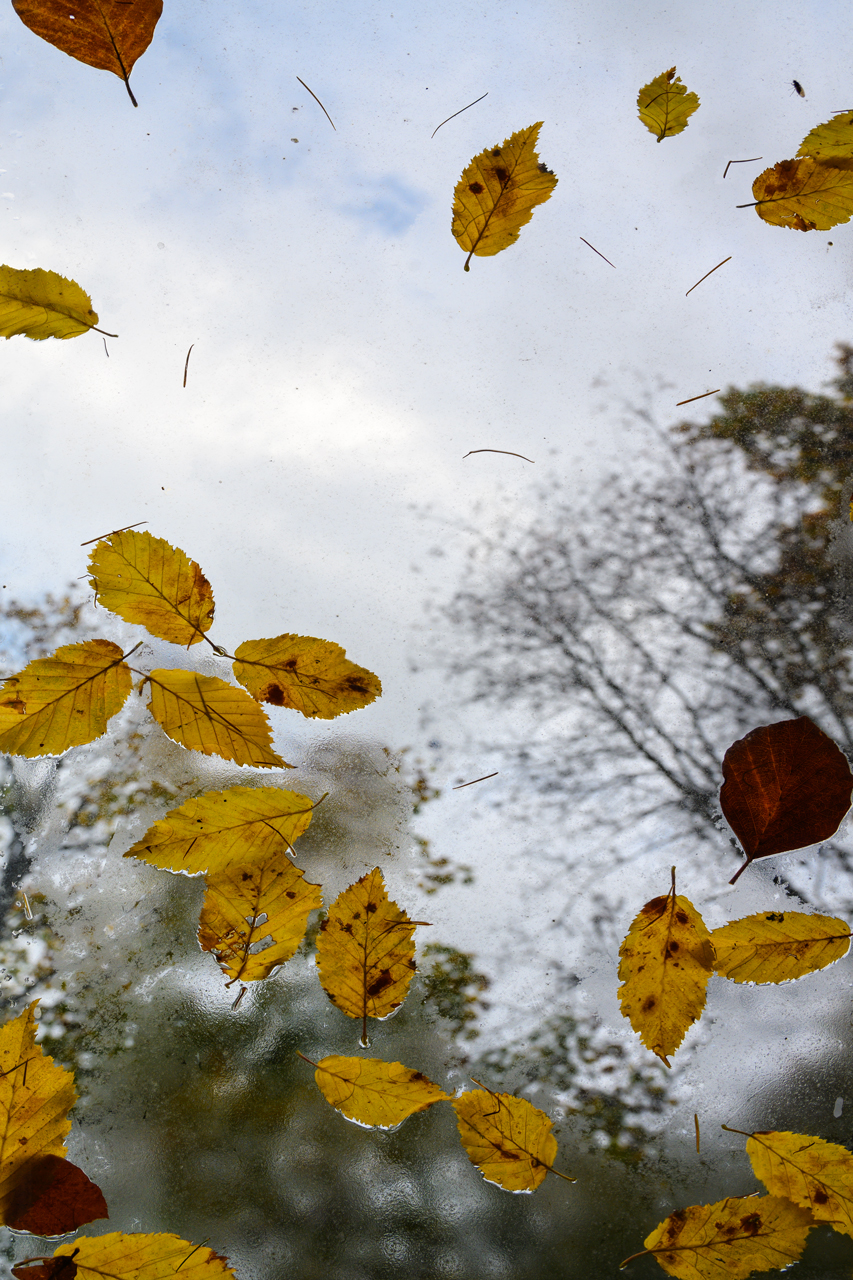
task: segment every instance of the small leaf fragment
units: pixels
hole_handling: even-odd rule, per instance
[[[847,759],[835,743],[806,716],[756,728],[726,751],[722,767],[724,782],[720,794],[721,809],[745,851],[747,860],[733,878],[732,884],[754,859],[789,851],[826,840],[835,833],[850,806],[853,778]]]
[[[24,270],[2,265],[0,269],[0,335],[8,339],[21,334],[35,340],[43,340],[48,338],[69,339],[87,332],[98,323],[98,315],[92,308],[90,296],[74,281],[66,278],[53,271],[39,269]]]
[[[149,709],[166,734],[185,748],[218,755],[242,765],[258,767],[290,767],[272,750],[272,732],[267,718],[259,706],[249,695],[220,679],[184,669],[157,669],[146,677],[151,689]]]
[[[332,1003],[350,1017],[362,1019],[362,1039],[366,1039],[366,1018],[387,1018],[404,1000],[415,970],[413,933],[416,924],[388,897],[381,871],[375,868],[341,893],[331,906],[317,937],[317,962],[321,984]]]
[[[485,1180],[511,1192],[532,1192],[543,1182],[557,1155],[558,1149],[549,1117],[526,1100],[507,1093],[494,1093],[483,1088],[465,1093],[453,1101],[461,1141],[470,1161],[479,1168]]]
[[[164,818],[154,823],[123,856],[138,858],[160,868],[192,875],[202,873],[218,874],[245,863],[261,864],[280,852],[292,851],[295,841],[309,828],[315,804],[308,796],[280,788],[236,786],[223,791],[212,791],[191,799],[168,812]]]
[[[77,1269],[74,1259],[69,1255],[63,1255],[59,1257],[47,1258],[25,1259],[11,1268],[11,1274],[18,1280],[75,1280]]]
[[[729,1198],[711,1205],[697,1205],[675,1211],[646,1238],[644,1251],[652,1254],[667,1273],[681,1280],[744,1280],[754,1272],[782,1269],[799,1259],[814,1221],[809,1213],[780,1196],[753,1196]]]
[[[747,1140],[746,1147],[755,1175],[773,1195],[783,1196],[809,1211],[816,1222],[830,1223],[835,1230],[853,1236],[853,1153],[841,1145],[825,1141],[817,1137],[789,1132],[754,1132]]]
[[[327,1101],[349,1119],[364,1126],[388,1129],[397,1126],[410,1116],[426,1109],[441,1100],[447,1100],[451,1097],[421,1073],[396,1062],[332,1055],[316,1063],[315,1080]]]
[[[305,934],[309,913],[322,907],[321,887],[304,879],[302,870],[293,865],[284,852],[263,863],[237,866],[206,877],[207,889],[200,916],[198,938],[203,950],[212,952],[230,982],[263,980],[294,955]]]
[[[840,918],[785,910],[781,912],[761,912],[730,923],[713,931],[711,936],[716,956],[715,972],[737,983],[780,983],[799,978],[828,966],[843,957],[850,948],[850,927]]]
[[[695,92],[689,92],[676,73],[677,68],[673,67],[656,77],[640,90],[637,101],[640,121],[656,136],[658,142],[683,131],[687,126],[689,118],[699,107],[700,101]]]
[[[809,156],[813,158],[831,161],[840,158],[853,160],[853,110],[835,114],[829,121],[815,127],[806,135],[797,152],[797,157]]]
[[[108,1217],[107,1205],[100,1188],[76,1165],[58,1155],[43,1154],[28,1160],[22,1168],[7,1211],[7,1225],[14,1230],[25,1231],[44,1237],[67,1234],[92,1221]]]
[[[204,1245],[198,1246],[173,1234],[114,1232],[95,1237],[79,1237],[58,1247],[53,1255],[54,1259],[73,1256],[78,1280],[166,1280],[176,1276],[183,1280],[238,1280],[225,1259]],[[72,1280],[63,1271],[56,1273],[56,1280]]]
[[[557,178],[540,160],[535,150],[542,121],[513,134],[500,145],[486,149],[473,159],[464,170],[454,190],[452,233],[462,249],[468,253],[464,269],[468,271],[471,256],[492,256],[515,243],[523,226],[530,221],[534,208],[549,198],[557,184]]]
[[[236,648],[233,669],[236,679],[259,701],[296,710],[308,718],[331,719],[367,705],[381,695],[381,683],[373,673],[346,659],[345,650],[337,643],[315,638],[286,634],[277,637],[243,642]]]
[[[129,622],[144,625],[153,636],[187,647],[200,642],[212,625],[215,607],[211,588],[199,565],[163,539],[154,537],[148,532],[129,529],[114,533],[97,543],[90,556],[90,585],[96,593],[100,604]]]
[[[60,755],[68,749],[94,741],[106,732],[108,721],[121,709],[131,690],[132,675],[118,646],[103,638],[62,646],[51,657],[33,660],[21,672],[7,678],[0,687],[0,751],[32,758],[44,755]]]
[[[668,1056],[680,1045],[689,1026],[700,1017],[705,1004],[707,983],[713,971],[714,955],[711,936],[700,915],[688,899],[671,893],[648,902],[633,921],[620,949],[619,977],[622,983],[618,993],[622,1012],[647,1047],[669,1067]]]
[[[853,160],[839,156],[830,161],[804,156],[796,159],[782,161],[758,175],[753,184],[756,214],[769,224],[803,231],[826,230],[849,220],[853,214]]]

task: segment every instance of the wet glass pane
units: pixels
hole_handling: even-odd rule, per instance
[[[71,747],[13,737],[37,684],[3,686],[0,988],[8,1021],[37,1001],[38,1041],[77,1081],[66,1152],[103,1190],[110,1214],[60,1239],[3,1226],[3,1267],[109,1233],[170,1233],[180,1241],[162,1276],[217,1252],[242,1280],[468,1280],[611,1276],[671,1212],[761,1193],[743,1134],[773,1130],[853,1148],[848,923],[853,917],[853,853],[840,801],[808,748],[726,764],[742,808],[719,801],[725,752],[757,729],[806,717],[844,753],[853,751],[849,518],[853,369],[848,295],[850,190],[848,13],[839,4],[632,8],[621,5],[167,5],[128,80],[71,57],[38,35],[37,0],[17,0],[3,11],[0,332],[19,328],[36,270],[74,280],[98,314],[62,340],[17,332],[1,347],[5,470],[0,632],[4,677],[67,646],[108,640],[131,667],[116,708]],[[722,936],[686,944],[707,993],[668,1040],[633,1028],[620,1003],[620,945],[646,902],[659,901],[638,926],[674,912],[674,884],[712,931],[752,915],[775,929],[801,915],[832,917],[820,946],[761,938],[772,969],[723,977]],[[264,821],[214,913],[199,864],[167,870],[134,857],[174,811],[212,794],[248,802],[273,788],[305,797],[311,824],[291,840]],[[90,557],[127,525],[182,550],[213,588],[217,613],[183,638],[119,615]],[[385,1129],[346,1119],[318,1090],[314,1064],[331,1056],[405,1064],[448,1096]],[[363,927],[334,903],[378,867],[389,897],[415,924],[416,972],[394,921],[373,937],[387,961],[357,960],[351,978],[374,1018],[347,1012],[322,947]],[[314,657],[290,650],[247,691],[231,662],[243,641],[317,637],[346,649],[345,691],[357,705],[333,716]],[[277,842],[275,872],[322,889],[284,963],[259,971],[280,925],[269,897],[245,907],[263,840]],[[835,1278],[853,1269],[848,1211],[818,1212],[825,1181],[808,1189],[811,1235],[792,1275]],[[213,695],[257,717],[253,765],[187,731],[190,685],[198,724],[223,726]],[[480,1092],[493,1109],[476,1124],[502,1134],[483,1177],[462,1146],[453,1101]],[[49,7],[68,40],[72,24],[132,22],[120,0]],[[11,1224],[22,1165],[11,1120],[0,1156],[0,1218]],[[677,1005],[678,982],[664,963],[638,1000]],[[558,185],[500,240],[500,217],[552,181]],[[10,1059],[0,1109],[32,1096]],[[798,1256],[769,1251],[748,1264],[759,1275]],[[757,1198],[741,1212],[738,1238],[756,1235]],[[662,1273],[653,1255],[628,1264],[638,1280]],[[510,1094],[536,1108],[513,1130]],[[680,85],[700,102],[680,129]],[[533,1149],[546,1116],[558,1144]],[[760,845],[772,819],[785,852]]]

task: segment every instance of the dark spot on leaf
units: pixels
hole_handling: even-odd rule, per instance
[[[378,904],[371,902],[366,903],[366,911],[371,914],[376,912],[378,908]]]
[[[375,997],[393,983],[393,979],[389,970],[383,970],[379,975],[366,989],[369,996]]]
[[[261,695],[261,700],[277,706],[284,705],[285,700],[284,696],[284,692],[280,685],[276,683],[271,683],[262,690]]]
[[[651,995],[646,998],[641,1007],[642,1012],[649,1012],[655,1008],[657,1003],[657,998],[653,995]]]
[[[470,183],[469,186],[469,191],[474,194],[481,194],[484,190],[483,185],[477,181]]]
[[[670,940],[666,948],[666,955],[671,956],[680,950],[680,944],[674,940]]]
[[[298,665],[298,661],[296,657],[291,657],[281,664],[282,668],[289,671],[295,671]]]
[[[251,874],[246,872],[242,872],[241,877],[242,881],[251,880]]]
[[[772,913],[768,915],[767,914],[766,919],[771,922],[780,922],[784,921],[784,913]]]
[[[653,899],[642,907],[640,914],[643,915],[657,916],[662,912],[668,900],[664,895]]]
[[[749,1235],[756,1235],[762,1226],[762,1219],[759,1213],[754,1212],[743,1217],[740,1224],[741,1228]]]
[[[364,695],[367,695],[370,691],[368,683],[364,677],[357,675],[351,675],[344,682],[345,687],[352,692]]]
[[[295,891],[291,890],[285,892],[285,896],[289,899],[293,900],[296,896]]]
[[[687,915],[682,909],[678,909],[675,913],[675,918],[678,923],[682,924],[686,924],[690,921]]]
[[[827,1203],[829,1199],[828,1195],[821,1188],[817,1188],[812,1195],[815,1203],[823,1205]]]
[[[429,1083],[428,1078],[420,1072],[414,1071],[416,1072],[412,1072],[411,1079],[414,1082],[425,1083]]]
[[[500,148],[495,148],[492,152],[492,157],[496,157],[501,155],[501,152]]]
[[[507,171],[502,168],[495,168],[495,174],[499,182],[503,185],[508,181],[509,176]]]
[[[353,930],[352,923],[347,923],[342,926],[342,931],[343,931],[351,935]]]

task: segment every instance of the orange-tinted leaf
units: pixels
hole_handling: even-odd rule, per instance
[[[74,1163],[57,1155],[41,1155],[29,1160],[22,1168],[8,1206],[6,1225],[15,1230],[24,1230],[43,1237],[67,1234],[89,1222],[109,1216],[105,1199],[99,1187]]]
[[[634,920],[620,948],[619,977],[622,983],[618,993],[622,1012],[647,1047],[669,1067],[668,1055],[677,1049],[690,1025],[700,1016],[705,1004],[707,984],[713,971],[714,955],[711,936],[700,915],[686,897],[675,895],[674,890],[669,895],[653,899],[645,905]]]
[[[850,948],[850,929],[844,920],[823,915],[813,915],[800,912],[785,911],[781,912],[763,912],[732,922],[713,931],[711,935],[716,955],[715,972],[738,983],[779,983],[799,978],[828,966],[844,956]]]
[[[526,1100],[504,1093],[495,1093],[482,1088],[464,1094],[453,1101],[460,1137],[470,1161],[479,1168],[485,1180],[493,1183],[508,1191],[532,1191],[540,1185],[553,1165],[558,1149],[549,1117]]]
[[[415,969],[413,935],[416,924],[388,898],[381,872],[377,867],[338,896],[321,925],[317,940],[317,961],[321,984],[332,1003],[350,1017],[362,1019],[362,1041],[366,1040],[366,1017],[382,1019],[394,1012],[404,1000]]]
[[[722,768],[724,783],[719,796],[722,810],[744,849],[747,860],[730,881],[734,883],[750,861],[824,841],[835,833],[850,806],[853,776],[844,753],[806,716],[757,728],[733,744],[726,752]]]
[[[95,639],[85,642],[61,646],[52,657],[35,660],[17,674],[7,678],[0,689],[0,752],[29,757],[61,754],[69,748],[94,741],[105,733],[108,721],[121,709],[132,687],[132,676],[119,647],[108,640]]]
[[[853,1153],[844,1147],[813,1136],[787,1132],[755,1132],[747,1139],[746,1148],[756,1176],[772,1194],[782,1196],[810,1211],[815,1221],[829,1223],[836,1230],[853,1236]]]
[[[796,159],[782,161],[761,173],[752,184],[756,213],[769,224],[807,231],[814,229],[827,230],[850,219],[853,214],[853,159],[838,157],[830,161],[804,156]]]
[[[162,11],[162,0],[74,0],[13,0],[13,5],[19,17],[33,32],[65,53],[90,66],[110,71],[123,79],[133,103],[137,105],[129,85],[128,78],[135,62],[148,48]]]
[[[188,749],[221,756],[238,764],[259,767],[291,767],[272,748],[272,732],[266,716],[253,698],[221,679],[182,669],[157,669],[145,677],[151,688],[150,711],[168,736]]]
[[[308,915],[322,906],[321,887],[305,880],[302,871],[293,865],[284,852],[264,863],[238,866],[207,877],[207,891],[201,911],[198,934],[202,950],[213,952],[220,967],[232,982],[262,980],[292,957],[306,933]]]
[[[223,872],[239,864],[264,862],[280,851],[292,851],[295,842],[309,827],[315,805],[308,797],[288,790],[269,787],[237,787],[223,791],[209,792],[186,801],[151,826],[142,838],[131,847],[124,856],[138,858],[160,868],[190,874]]]
[[[16,1203],[19,1186],[27,1181],[27,1169],[36,1158],[47,1156],[63,1157],[66,1153],[64,1138],[72,1126],[67,1114],[76,1099],[73,1074],[53,1062],[35,1042],[34,1006],[30,1005],[18,1016],[0,1028],[0,1222],[7,1223],[9,1213]]]
[[[186,1280],[237,1280],[226,1259],[204,1245],[198,1246],[175,1235],[113,1232],[97,1237],[79,1237],[71,1242],[60,1245],[54,1253],[54,1259],[72,1255],[77,1269],[77,1280],[170,1280],[174,1277]],[[59,1280],[66,1280],[65,1274],[60,1273]]]
[[[450,1096],[422,1074],[399,1063],[335,1055],[324,1058],[316,1064],[315,1081],[329,1103],[349,1119],[361,1125],[388,1129],[397,1126],[410,1116],[426,1109],[441,1100],[448,1100]]]
[[[149,532],[127,529],[114,533],[97,543],[90,555],[90,586],[95,590],[100,604],[129,622],[144,625],[151,634],[161,639],[188,647],[201,641],[212,624],[215,606],[211,587],[198,564],[165,540],[153,537]]]
[[[338,644],[325,640],[287,634],[278,637],[244,642],[237,647],[233,667],[235,677],[257,700],[293,709],[310,718],[331,719],[369,704],[381,695],[381,682],[370,671],[346,659],[345,650]]]

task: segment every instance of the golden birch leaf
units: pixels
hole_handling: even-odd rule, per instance
[[[381,871],[375,868],[341,893],[330,908],[326,919],[322,922],[317,940],[317,961],[321,985],[334,1005],[348,1016],[362,1020],[362,1043],[366,1043],[366,1021],[368,1017],[383,1019],[393,1013],[404,1000],[415,969],[413,935],[416,924],[388,898]]]
[[[167,735],[184,747],[256,767],[290,767],[272,750],[272,734],[266,715],[249,695],[220,679],[181,669],[157,669],[145,677],[151,688],[150,711]]]
[[[744,1280],[754,1272],[783,1269],[799,1258],[814,1222],[809,1213],[779,1196],[752,1196],[731,1198],[709,1205],[699,1205],[677,1210],[661,1223],[645,1240],[645,1250],[622,1263],[622,1267],[635,1258],[650,1252],[667,1273],[681,1280]]]
[[[234,675],[256,700],[293,709],[310,718],[332,719],[339,715],[364,707],[381,695],[381,683],[374,674],[346,659],[345,650],[338,644],[325,640],[286,634],[275,638],[245,641],[235,650]]]
[[[155,823],[123,856],[137,858],[160,868],[192,875],[202,873],[219,874],[241,864],[261,864],[281,852],[292,851],[294,843],[309,827],[315,805],[307,796],[279,788],[236,786],[224,791],[209,792],[189,800],[168,812],[164,818]]]
[[[513,1192],[531,1192],[541,1184],[549,1170],[554,1172],[553,1163],[558,1151],[549,1117],[526,1100],[504,1093],[497,1093],[481,1088],[464,1094],[453,1100],[461,1141],[470,1161],[480,1170],[485,1180]]]
[[[500,145],[485,150],[475,157],[464,170],[454,191],[452,233],[467,256],[464,267],[468,272],[471,255],[492,256],[515,243],[523,226],[530,221],[534,208],[549,198],[557,184],[557,178],[539,159],[535,149],[542,121],[513,134]]]
[[[711,936],[716,956],[715,972],[738,983],[779,983],[799,978],[828,966],[844,956],[850,947],[850,928],[843,920],[828,916],[787,911],[769,913],[761,912],[730,923],[713,931]]]
[[[797,157],[807,156],[832,161],[838,158],[853,159],[853,110],[836,114],[831,120],[816,127],[805,137],[798,150]]]
[[[218,1277],[236,1280],[236,1275],[225,1259],[206,1246],[197,1246],[172,1234],[127,1233],[115,1232],[96,1237],[79,1237],[58,1247],[53,1254],[54,1259],[73,1256],[77,1280],[172,1280],[176,1275],[182,1280],[214,1280]]]
[[[839,157],[832,163],[809,157],[801,157],[793,160],[782,161],[761,173],[755,180],[752,188],[757,214],[769,224],[803,231],[826,230],[848,221],[853,213],[853,161]]]
[[[664,897],[657,897],[646,904],[633,922],[620,948],[619,976],[622,983],[618,993],[622,1011],[645,1045],[669,1067],[668,1055],[678,1049],[689,1026],[700,1016],[705,1004],[707,983],[713,970],[714,954],[711,936],[700,915],[685,897],[675,895],[673,874],[673,891]]]
[[[308,915],[322,906],[321,886],[304,880],[302,871],[291,863],[283,851],[266,862],[233,867],[206,877],[207,889],[200,915],[198,936],[201,949],[212,952],[230,984],[237,981],[250,982],[264,979],[293,956],[306,932]]]
[[[109,720],[121,709],[132,688],[132,675],[118,646],[104,639],[93,640],[62,646],[51,657],[32,661],[21,672],[7,678],[0,688],[0,752],[29,757],[61,754],[72,747],[92,742],[104,734]]]
[[[637,101],[640,121],[655,135],[658,142],[683,131],[687,126],[689,118],[699,107],[700,101],[696,93],[688,91],[676,72],[676,68],[672,67],[652,80],[640,90]]]
[[[21,1014],[0,1028],[0,1171],[0,1222],[8,1224],[10,1209],[14,1215],[15,1202],[27,1167],[37,1157],[55,1156],[64,1157],[66,1153],[64,1139],[71,1127],[68,1112],[76,1100],[73,1073],[58,1065],[35,1042],[34,1005],[29,1005]]]
[[[816,1222],[830,1224],[835,1230],[853,1236],[853,1153],[841,1146],[813,1136],[786,1132],[756,1132],[748,1136],[746,1147],[755,1175],[773,1195],[783,1196],[809,1211]]]
[[[90,66],[110,71],[123,80],[134,106],[138,105],[129,85],[129,76],[135,62],[148,48],[162,11],[162,0],[74,0],[13,0],[13,7],[26,26],[36,34],[68,55]]]
[[[450,1096],[421,1073],[396,1062],[333,1055],[325,1058],[316,1064],[315,1079],[318,1087],[328,1102],[349,1119],[363,1126],[390,1129],[400,1124],[410,1116],[424,1110],[441,1100],[449,1100]]]
[[[0,335],[8,339],[21,334],[35,340],[43,340],[48,338],[69,339],[87,332],[97,324],[99,318],[92,308],[90,296],[75,282],[52,271],[40,269],[23,270],[3,265],[0,269]]]
[[[187,647],[200,642],[212,625],[215,607],[211,588],[199,565],[163,539],[154,537],[148,532],[128,529],[114,533],[97,543],[90,556],[90,583],[101,605],[131,623],[144,625],[153,636]]]

